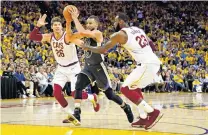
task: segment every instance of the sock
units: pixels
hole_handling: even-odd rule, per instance
[[[124,102],[119,106],[124,109],[126,107],[126,103]]]
[[[75,108],[80,108],[80,103],[75,103]]]
[[[138,106],[137,108],[139,113],[139,117],[143,119],[146,119],[147,118],[147,114],[143,109]]]
[[[68,114],[73,114],[73,112],[69,106],[68,104],[67,106],[62,109]]]
[[[121,90],[122,94],[126,96],[129,100],[136,104],[138,104],[138,101],[142,99],[143,96],[141,97],[138,91],[139,90],[134,89],[136,90],[129,90],[128,86],[124,87],[122,87]]]
[[[60,85],[56,84],[54,84],[54,96],[61,106],[64,108],[68,105],[68,103],[64,97],[63,93],[62,92],[62,87]]]
[[[88,94],[88,98],[90,101],[94,100],[94,96],[92,94]]]
[[[154,111],[154,109],[148,104],[143,100],[142,100],[140,104],[137,106],[145,111],[145,112],[150,113]]]

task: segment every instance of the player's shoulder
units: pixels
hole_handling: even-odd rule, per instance
[[[119,37],[117,38],[122,37],[127,35],[126,31],[122,30],[119,31],[114,33],[109,37],[112,38]]]
[[[136,26],[132,26],[130,27],[121,29],[124,30],[134,31],[137,30],[144,31],[144,30]]]

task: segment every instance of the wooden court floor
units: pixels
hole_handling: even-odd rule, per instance
[[[100,100],[99,101],[101,105],[101,110],[98,112],[94,112],[90,102],[86,100],[82,102],[82,124],[80,127],[76,127],[70,124],[63,124],[62,121],[66,116],[59,105],[54,98],[43,98],[25,99],[21,99],[1,100],[1,135],[208,135],[208,94],[202,93],[145,93],[144,95],[147,102],[156,108],[160,109],[164,114],[163,118],[151,129],[147,131],[143,129],[137,128],[132,128],[128,122],[126,117],[122,109],[114,103],[108,100],[103,96],[99,96]],[[134,113],[135,119],[138,115],[137,108],[124,97],[122,97],[125,101],[131,104]],[[73,100],[71,97],[67,97],[68,102],[69,102],[73,110]]]

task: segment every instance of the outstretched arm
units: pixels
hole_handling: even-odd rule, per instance
[[[49,23],[45,22],[45,20],[47,16],[45,13],[42,17],[41,15],[39,19],[37,22],[37,26],[31,31],[29,35],[29,39],[32,40],[40,42],[43,41],[41,42],[46,41],[50,42],[49,41],[51,36],[51,34],[41,34],[39,29],[41,29],[39,28]]]
[[[113,47],[117,44],[119,43],[120,44],[125,44],[127,42],[128,38],[125,32],[124,31],[120,31],[118,32],[113,34],[110,39],[105,45],[97,47],[87,46],[81,46],[83,49],[93,51],[91,52],[98,53],[106,53],[109,49]]]

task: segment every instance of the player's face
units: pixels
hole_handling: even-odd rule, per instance
[[[116,16],[114,26],[115,32],[117,32],[121,30],[120,21],[118,16]]]
[[[54,32],[58,33],[62,31],[62,24],[59,22],[54,22],[52,26],[53,32]]]
[[[98,26],[98,24],[95,19],[87,19],[86,25],[86,29],[91,30],[93,30],[97,28]]]

